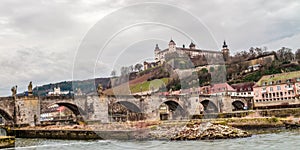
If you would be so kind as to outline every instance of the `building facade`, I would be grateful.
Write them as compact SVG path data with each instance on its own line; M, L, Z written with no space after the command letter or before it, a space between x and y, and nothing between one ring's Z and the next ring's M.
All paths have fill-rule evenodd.
M166 55L173 52L177 52L179 54L185 54L189 56L190 58L194 58L198 56L203 56L209 58L209 57L213 57L228 58L229 54L229 50L227 45L225 41L224 42L223 48L221 51L207 50L197 49L195 44L192 41L187 49L184 44L182 47L177 47L175 42L171 39L168 45L168 48L161 50L158 45L159 44L156 44L154 52L155 56L155 61L158 62L162 63L166 61Z
M236 91L236 93L231 96L246 97L252 97L254 96L253 87L256 84L253 82L248 82L244 83L232 84L231 87L233 87Z
M216 83L218 84L214 84L206 86L199 87L199 94L202 95L206 95L223 96L235 96L236 92L236 91L237 90L232 87L227 83Z
M299 97L300 91L300 71L296 71L294 72L290 72L278 74L268 75L264 76L255 84L253 88L254 94L254 107L258 108L261 107L289 107L297 105L300 105Z

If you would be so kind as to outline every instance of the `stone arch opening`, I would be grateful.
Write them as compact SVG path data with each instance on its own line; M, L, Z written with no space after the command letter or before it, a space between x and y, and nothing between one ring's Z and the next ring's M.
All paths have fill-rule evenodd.
M170 100L163 102L159 107L159 112L160 120L179 120L184 118L185 117L185 113L183 107L177 102Z
M0 108L0 116L3 116L1 117L0 118L0 124L7 122L9 122L13 121L13 117L6 111L5 110Z
M108 112L109 116L111 122L120 122L131 121L135 121L144 120L145 118L144 112L143 114L141 110L141 109L135 104L131 102L125 101L120 101L118 102L114 102L116 103L109 104Z
M57 104L59 106L63 106L67 108L73 112L76 116L79 116L86 115L86 112L76 105L71 103L65 102L59 102L54 104Z
M201 103L203 107L203 111L206 113L218 113L218 108L212 101L208 100L205 100L201 102Z
M238 111L246 109L245 108L245 104L241 101L239 100L235 100L237 101L232 102L233 107L233 111Z
M76 105L68 102L58 102L56 103L52 103L54 104L50 105L43 109L43 112L41 112L41 120L42 122L46 121L55 122L72 123L78 123L78 121L83 121L83 116L87 115L86 114L86 112Z

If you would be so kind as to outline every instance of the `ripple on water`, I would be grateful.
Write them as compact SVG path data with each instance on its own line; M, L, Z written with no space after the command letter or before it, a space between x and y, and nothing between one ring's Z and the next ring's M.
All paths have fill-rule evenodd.
M292 149L298 149L300 146L300 129L295 131L291 131L276 133L253 135L252 137L237 139L216 140L198 141L128 141L106 140L74 141L76 140L60 140L38 139L16 139L16 145L17 149L21 149L56 150L60 149L69 150L77 150L111 149L117 150L132 149L141 149L154 150L158 149L163 150L173 150L177 149L192 150L197 149L201 150L212 149L216 150L239 149L258 149L256 150L265 149L271 150L274 149L285 149L283 150Z

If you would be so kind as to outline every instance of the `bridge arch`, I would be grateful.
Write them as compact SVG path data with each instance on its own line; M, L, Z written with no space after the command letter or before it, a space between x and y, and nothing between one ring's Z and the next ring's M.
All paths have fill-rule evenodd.
M182 119L186 115L184 110L182 106L181 106L179 102L172 100L167 100L163 102L158 106L158 107L160 118L160 120L168 120L170 119L175 120Z
M236 100L232 102L233 109L231 110L235 111L244 110L244 109L246 105L246 103L244 101L240 100Z
M217 106L213 101L209 100L208 101L207 99L200 102L201 103L203 107L203 111L206 113L217 113L218 111L218 107Z
M41 113L43 113L48 110L50 109L50 107L54 105L63 106L67 108L76 116L85 116L87 114L81 107L77 105L72 102L68 101L56 101L58 102L48 103L43 103L45 104L41 105L42 109L41 107Z
M142 110L136 103L124 100L125 101L120 101L112 102L112 103L108 105L108 114L110 115L111 121L121 122L130 121L135 121L144 120L145 118L145 114L142 113Z
M117 101L119 102L115 102L122 105L128 109L130 111L136 113L141 113L141 109L135 104L131 102L127 101Z
M0 115L7 121L13 121L13 117L4 109L0 108Z
M78 106L75 104L68 102L58 102L54 104L57 104L58 106L62 106L66 107L72 111L76 116L81 115L86 115L86 112Z

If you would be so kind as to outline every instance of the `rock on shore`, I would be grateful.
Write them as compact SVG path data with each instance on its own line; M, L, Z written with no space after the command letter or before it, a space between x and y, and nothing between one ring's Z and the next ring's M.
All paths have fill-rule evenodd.
M152 137L154 137L154 139L159 139L180 140L203 140L220 139L241 138L245 137L249 137L252 135L251 134L245 131L232 127L217 124L213 124L208 122L209 123L189 123L184 126L180 128L178 127L174 127L167 129L162 129L162 128L155 131L151 132Z

